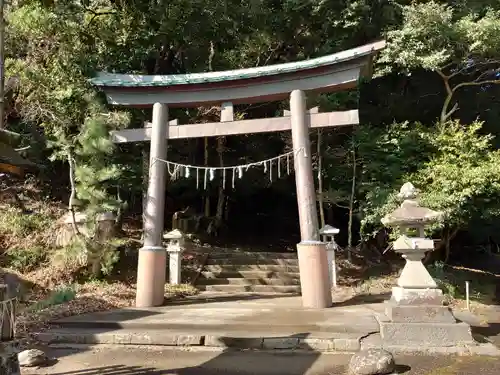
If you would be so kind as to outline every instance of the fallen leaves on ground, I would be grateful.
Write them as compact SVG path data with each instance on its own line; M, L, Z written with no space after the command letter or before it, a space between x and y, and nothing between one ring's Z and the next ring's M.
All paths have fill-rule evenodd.
M118 282L109 283L96 281L70 286L75 288L75 294L74 299L55 305L49 306L42 308L33 308L37 302L32 299L29 304L20 305L16 319L16 337L25 342L30 342L33 338L33 334L41 332L49 327L50 322L64 317L133 306L135 302L135 298L136 290L134 285ZM174 285L165 284L165 299L179 298L197 294L197 289L188 284ZM41 298L40 294L36 298Z
M76 294L74 299L69 301L39 309L33 307L38 301L31 300L29 304L21 304L16 319L16 337L29 339L32 334L42 331L47 328L50 322L64 317L88 313L132 306L135 299L135 288L122 283L101 283L93 282L75 286L75 290Z

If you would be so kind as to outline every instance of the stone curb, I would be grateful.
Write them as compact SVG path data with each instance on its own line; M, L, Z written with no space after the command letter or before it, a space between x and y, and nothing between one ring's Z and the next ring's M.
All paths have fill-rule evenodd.
M465 356L476 355L500 357L500 349L490 343L479 343L475 345L470 345L446 347L432 347L423 345L418 347L387 345L382 344L378 335L371 336L371 340L364 339L360 340L352 338L329 338L261 337L249 337L243 338L213 335L174 334L112 333L84 334L70 334L55 332L44 332L36 335L37 339L47 344L59 347L71 347L101 345L118 345L164 347L194 349L205 349L222 350L229 349L270 351L274 350L287 351L317 352L330 353L351 353L370 348L383 348L394 354L425 355L448 355L452 354Z
M419 346L388 345L383 342L379 334L373 334L361 339L361 349L382 348L394 354L405 355L458 355L462 356L475 355L500 357L500 349L491 343L485 343L467 344L443 347L427 346L423 344Z
M420 347L409 347L385 345L382 348L394 354L405 355L449 355L470 356L475 355L496 357L500 357L500 350L492 344L477 344L479 345L468 346L434 347L428 347L424 346Z
M243 338L214 335L172 334L163 334L159 333L151 334L136 333L130 334L121 333L73 334L54 332L45 332L36 334L38 340L47 344L79 344L94 345L101 344L124 345L170 346L187 347L202 347L268 350L292 350L296 349L323 352L355 352L360 350L360 343L358 339L352 338L314 338L284 337L251 337Z

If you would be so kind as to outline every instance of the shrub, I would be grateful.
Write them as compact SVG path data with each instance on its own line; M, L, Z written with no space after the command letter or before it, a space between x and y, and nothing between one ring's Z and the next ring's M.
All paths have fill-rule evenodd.
M6 267L11 268L20 272L28 272L33 270L43 263L47 260L47 251L44 247L38 246L28 248L19 248L15 247L8 250L5 252L6 259L5 263Z

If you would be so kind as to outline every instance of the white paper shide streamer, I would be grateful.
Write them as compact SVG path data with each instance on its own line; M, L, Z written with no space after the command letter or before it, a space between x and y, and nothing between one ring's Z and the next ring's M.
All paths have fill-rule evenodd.
M290 163L295 154L303 149L298 149L275 157L258 162L254 162L241 165L224 167L208 167L183 164L157 158L154 160L166 163L169 175L174 180L181 177L188 178L195 175L196 181L196 187L199 188L201 183L200 178L203 178L203 188L206 189L208 182L213 181L219 173L222 179L224 189L226 185L226 180L230 174L232 188L235 187L236 180L242 179L245 172L250 168L257 168L262 167L265 174L269 175L269 181L273 182L273 179L282 177L282 163L286 164L286 173L290 175Z

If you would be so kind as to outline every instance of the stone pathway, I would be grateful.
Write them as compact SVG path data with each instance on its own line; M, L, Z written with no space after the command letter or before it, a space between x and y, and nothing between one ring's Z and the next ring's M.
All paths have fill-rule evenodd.
M343 375L351 355L341 354L298 353L290 354L251 352L219 351L201 351L195 352L142 347L138 348L113 347L95 349L88 351L53 350L50 354L59 358L57 364L44 369L24 369L22 375L168 375ZM490 357L413 356L396 356L398 374L413 375L500 375L500 361Z
M355 351L360 349L360 338L379 331L379 325L373 314L378 305L358 305L319 310L309 310L301 308L299 297L248 295L237 297L205 295L201 297L188 299L157 308L139 309L132 308L70 317L54 322L59 327L38 335L41 341L48 343L112 344L186 346L229 347L264 349L300 349L348 351Z
M320 310L302 309L300 297L277 295L248 294L234 295L209 293L170 303L166 306L154 308L131 308L70 317L53 322L58 326L37 336L42 343L71 346L77 344L93 345L97 344L190 347L194 349L221 348L295 350L299 349L320 352L354 352L364 348L382 346L379 322L376 317L384 312L384 303L339 304L332 308ZM399 353L449 354L453 353L491 355L500 355L500 350L487 341L480 345L470 344L457 347L427 347L424 340L421 345L410 348L403 346L389 346L389 350ZM470 314L462 314L461 320L474 326L475 317Z

